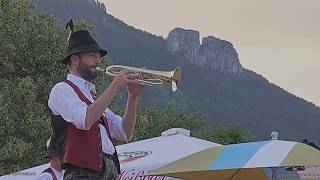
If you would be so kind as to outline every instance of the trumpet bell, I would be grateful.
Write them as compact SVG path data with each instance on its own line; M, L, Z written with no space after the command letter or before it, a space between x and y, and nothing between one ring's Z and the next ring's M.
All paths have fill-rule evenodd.
M109 66L105 69L103 69L99 67L95 68L99 71L102 71L108 74L108 75L115 76L121 71L125 69L129 71L132 71L138 74L138 78L134 79L136 81L144 85L152 86L156 85L160 85L164 83L164 82L169 83L171 84L171 88L174 93L178 88L181 77L181 67L176 67L175 70L171 71L164 71L148 70L148 69L132 67L128 66L116 65L111 65L113 66Z
M173 92L175 92L177 90L179 82L180 82L181 76L181 67L178 66L178 68L177 66L173 72L173 74L171 82L171 87Z

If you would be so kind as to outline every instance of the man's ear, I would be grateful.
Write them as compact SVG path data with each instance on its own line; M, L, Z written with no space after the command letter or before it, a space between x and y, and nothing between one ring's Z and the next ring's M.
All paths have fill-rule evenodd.
M70 58L70 65L77 66L79 65L79 57L76 55L71 55Z

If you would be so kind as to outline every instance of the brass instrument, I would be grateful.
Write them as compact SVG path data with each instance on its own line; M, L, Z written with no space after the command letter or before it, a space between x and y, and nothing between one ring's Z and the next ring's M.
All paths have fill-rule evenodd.
M150 70L142 68L138 68L134 67L119 65L113 65L109 66L105 69L98 67L96 69L97 71L101 71L111 76L115 76L121 71L125 69L129 71L131 71L137 74L137 78L133 79L141 84L150 86L159 85L163 84L164 82L169 83L171 84L171 88L174 93L177 90L178 86L181 76L181 67L177 67L172 71L162 71Z

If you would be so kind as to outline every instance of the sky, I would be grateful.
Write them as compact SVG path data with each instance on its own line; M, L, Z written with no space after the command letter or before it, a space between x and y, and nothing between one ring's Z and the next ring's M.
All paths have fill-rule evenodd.
M241 64L246 68L254 71L264 76L271 82L298 96L319 106L320 104L320 70L320 1L318 0L264 0L266 1L248 0L235 1L227 0L160 0L99 0L105 4L108 13L130 25L153 34L167 37L169 32L176 27L199 31L201 38L209 36L213 36L231 42L238 53Z

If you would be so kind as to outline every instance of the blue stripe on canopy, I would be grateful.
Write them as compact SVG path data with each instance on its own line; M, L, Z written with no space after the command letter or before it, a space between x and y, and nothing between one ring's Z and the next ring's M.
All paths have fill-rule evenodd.
M227 169L242 168L252 157L260 148L269 143L271 142L269 141L262 141L260 142L248 143L238 144L228 145L221 153L217 158L217 159L213 161L211 165L209 165L208 170L216 170Z

